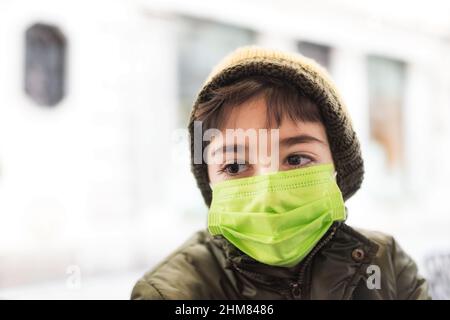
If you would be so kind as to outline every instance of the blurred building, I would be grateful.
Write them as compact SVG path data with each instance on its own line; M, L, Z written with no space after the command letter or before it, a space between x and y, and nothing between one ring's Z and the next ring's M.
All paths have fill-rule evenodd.
M193 99L214 64L239 45L255 44L297 52L313 58L329 70L346 102L361 142L366 163L366 179L360 192L348 201L350 224L391 233L418 262L423 274L450 282L450 276L439 271L449 266L450 238L450 208L444 203L450 194L450 167L446 161L450 155L450 6L447 1L407 2L330 0L310 1L232 0L218 4L210 1L95 0L88 2L45 0L1 0L0 9L0 297L69 297L128 297L135 278L180 244L194 231L206 227L206 209L190 173L186 125ZM73 291L67 281L77 269L85 280L80 283L92 291ZM115 288L102 286L101 279L121 279ZM448 288L437 288L440 297L450 298ZM131 277L116 276L129 272Z

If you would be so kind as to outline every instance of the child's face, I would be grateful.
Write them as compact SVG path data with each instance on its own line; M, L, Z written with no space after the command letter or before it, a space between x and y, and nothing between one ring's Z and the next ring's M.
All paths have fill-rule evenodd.
M245 139L245 150L235 150L229 147L239 144L233 139L226 140L225 129L240 129L244 130L251 129L267 129L266 104L263 96L246 102L232 110L225 121L223 127L223 142L219 139L212 139L208 149L208 159L214 161L208 161L208 172L211 185L224 180L254 176L275 171L288 170L315 164L333 163L332 157L327 138L325 128L321 122L295 122L286 117L282 121L279 128L278 151L278 157L275 167L267 162L267 158L263 158L257 151L255 159L249 162L248 150L251 150L252 144L259 145L261 137L257 134L255 139ZM269 133L267 147L263 155L269 158L277 154L270 144L270 131ZM213 156L215 150L223 150L224 154L217 161L217 156Z

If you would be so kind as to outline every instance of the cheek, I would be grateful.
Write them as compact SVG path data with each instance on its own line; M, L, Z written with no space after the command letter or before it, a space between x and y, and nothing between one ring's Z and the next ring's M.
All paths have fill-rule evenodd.
M208 165L208 171L209 181L212 185L213 184L219 181L223 180L223 179L219 173L218 174L219 166L217 165Z
M329 146L324 146L320 144L315 144L303 149L301 149L307 153L309 152L315 159L317 163L332 163L333 161L332 154L330 150Z
M332 153L331 152L329 148L323 149L322 149L319 155L321 160L320 162L327 163L333 163Z

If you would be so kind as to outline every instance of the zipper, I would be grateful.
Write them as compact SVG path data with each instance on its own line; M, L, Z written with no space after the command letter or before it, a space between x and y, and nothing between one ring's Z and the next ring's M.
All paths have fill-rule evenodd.
M270 289L277 289L283 291L289 295L289 292L294 299L302 299L302 287L305 281L306 270L316 253L333 238L337 230L338 224L332 227L331 232L317 244L313 250L309 253L302 266L299 272L299 276L296 281L290 283L288 291L285 286L280 286L274 285L274 283L270 281L266 281L262 275L256 272L249 271L241 268L232 260L231 263L235 270L252 278L258 278L260 282L266 286Z
M291 292L293 298L296 299L301 299L302 293L302 291L300 287L300 284L296 282L294 282L290 284Z
M318 251L333 238L337 230L337 226L333 226L332 231L328 234L326 238L322 239L315 247L307 257L301 269L300 270L298 280L290 284L290 290L291 294L294 299L302 299L302 288L305 283L305 279L306 271L310 264L313 258Z

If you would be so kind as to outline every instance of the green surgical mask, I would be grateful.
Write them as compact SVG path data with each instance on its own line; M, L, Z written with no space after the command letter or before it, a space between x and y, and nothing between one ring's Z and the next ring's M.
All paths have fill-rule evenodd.
M313 248L335 221L346 219L346 212L341 192L336 182L333 164L320 164L287 171L281 171L263 175L224 181L215 184L212 188L213 194L212 201L208 215L208 230L213 235L222 235L235 246L249 256L262 263L269 265L291 267L300 262Z

